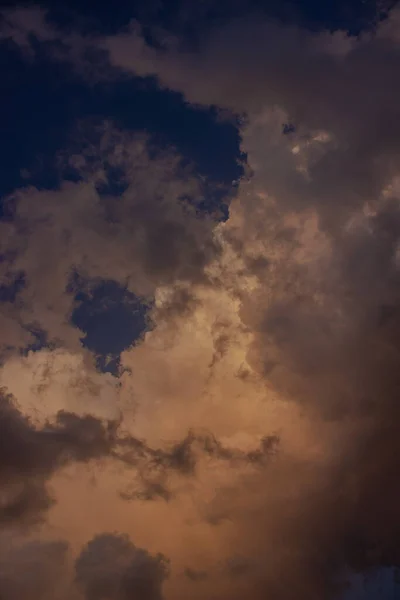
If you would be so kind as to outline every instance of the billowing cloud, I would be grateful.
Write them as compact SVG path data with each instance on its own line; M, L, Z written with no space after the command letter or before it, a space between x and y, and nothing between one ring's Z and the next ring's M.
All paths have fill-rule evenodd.
M0 384L18 399L19 408L34 422L43 424L46 420L54 418L58 412L63 410L80 416L91 415L106 421L117 421L120 416L118 404L118 388L114 378L110 375L99 373L85 361L84 355L72 354L60 349L50 350L45 349L35 352L30 352L25 356L11 357L0 370Z
M328 216L325 225L330 227L367 201L372 202L397 171L398 133L396 128L399 88L393 84L398 62L398 44L392 32L396 27L396 12L390 19L391 27L386 24L375 34L364 34L358 39L349 37L343 32L314 34L294 26L286 26L259 18L239 19L207 33L197 53L167 51L159 52L145 44L139 29L110 37L104 43L109 52L110 60L114 67L140 75L156 75L162 85L182 92L189 101L206 105L214 104L248 116L248 125L243 127L243 150L247 152L250 167L254 168L256 180L290 209L315 205ZM281 126L289 121L297 127L295 134L281 138ZM271 108L281 113L281 123L269 117ZM307 173L300 169L299 157L308 162ZM260 168L258 151L263 153L264 159ZM292 150L301 146L303 150L300 156ZM382 115L382 105L387 108Z
M24 285L18 295L19 310L15 317L16 341L7 341L7 348L18 347L24 330L33 325L47 332L51 341L60 342L76 350L79 346L79 331L70 325L76 290L74 284L75 276L94 281L113 280L140 296L151 298L157 286L174 282L204 282L204 268L219 250L212 234L215 222L212 217L196 218L196 206L202 199L201 181L181 166L180 158L172 152L157 153L142 135L131 137L106 125L95 131L95 142L85 139L83 151L61 159L61 164L73 170L78 182L64 181L59 190L20 189L7 201L16 207L13 222L1 223L5 248L3 253L2 276L7 282L12 274L23 275ZM99 191L101 185L108 182L110 170L118 170L125 192L104 194ZM3 318L7 315L14 316L7 303ZM19 334L18 325L24 329Z
M70 598L81 600L85 598L111 598L115 600L122 598L163 598L162 587L169 574L169 560L161 554L152 555L144 549L135 546L128 536L115 533L104 533L96 536L88 542L78 555L73 557L71 549L65 541L50 539L42 539L18 534L2 533L0 540L0 555L1 559L0 578L0 589L3 597L11 599L30 597L36 600L54 599L63 600Z
M76 575L78 583L84 588L85 597L89 600L95 600L103 598L112 598L116 600L122 600L128 598L141 598L151 600L159 600L163 597L162 592L162 585L168 574L168 560L162 555L151 556L146 550L136 547L127 536L112 534L101 534L90 541L82 551L76 562Z
M12 303L5 294L2 382L15 396L19 411L5 395L2 410L4 455L0 475L8 491L1 512L3 523L47 510L48 524L75 549L77 579L86 598L160 597L166 571L158 551L171 558L171 575L164 588L165 597L305 599L337 598L348 573L399 565L400 518L398 481L399 301L399 70L398 19L396 12L374 32L353 39L343 32L317 34L262 19L235 20L211 31L191 53L168 43L161 50L147 44L138 25L116 35L89 41L108 54L108 67L142 76L155 74L161 85L182 92L189 102L216 106L244 115L239 127L249 170L237 188L226 223L198 212L203 185L173 152L157 153L144 136L129 136L105 125L94 140L59 160L74 170L76 182L66 181L56 190L21 189L14 194L14 219L0 225L4 290L21 275L24 283ZM105 279L115 281L142 298L151 299L151 331L122 353L118 387L109 375L96 373L90 352L81 348L81 334L70 320L80 285ZM19 355L33 324L46 331L54 346ZM111 170L118 171L119 193L108 186ZM29 419L40 403L45 420L35 424ZM57 503L50 508L49 485ZM103 531L121 531L130 536L107 534Z
M37 430L18 409L12 396L1 393L0 418L3 432L1 446L1 458L0 475L2 483L2 491L0 517L2 523L24 520L34 520L51 505L52 499L46 485L48 480L53 472L72 461L83 462L109 454L113 435L112 430L91 416L81 418L72 413L59 412L54 423L47 423Z

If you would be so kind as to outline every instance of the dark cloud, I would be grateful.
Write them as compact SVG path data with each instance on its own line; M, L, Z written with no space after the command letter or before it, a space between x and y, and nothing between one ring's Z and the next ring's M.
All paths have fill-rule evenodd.
M207 216L199 217L190 205L197 204L203 196L201 182L189 168L181 165L180 158L172 152L158 151L144 135L137 138L138 145L134 148L124 133L101 126L92 145L86 145L82 153L85 161L84 171L100 169L98 180L102 181L110 167L119 168L123 174L119 181L125 181L129 186L117 202L113 194L103 197L99 204L103 218L107 220L107 228L112 238L119 229L122 236L129 235L132 245L132 254L140 258L142 270L149 278L162 284L178 281L204 281L204 267L218 254L218 247L211 234L216 222ZM102 156L98 153L98 145L101 138ZM146 169L156 167L151 176Z
M76 560L75 567L77 581L82 588L87 600L98 600L109 598L115 600L135 599L146 600L159 600L163 599L162 588L163 583L168 576L169 569L167 559L161 554L153 556L143 549L136 547L126 535L104 533L97 536L88 543Z
M288 583L279 582L279 577L272 573L259 581L260 593L274 593L276 598L335 598L339 591L341 577L349 570L363 573L400 564L400 518L397 470L400 449L398 432L399 410L398 396L400 387L399 296L398 244L400 237L398 201L382 201L376 213L364 218L362 224L343 231L333 239L333 251L323 269L313 274L315 279L310 283L310 271L293 263L280 274L286 278L285 294L248 298L243 304L243 318L256 333L256 339L249 357L252 365L263 374L274 388L302 408L323 431L328 423L337 437L337 447L332 451L335 457L332 463L321 467L307 465L299 466L296 474L285 473L284 466L274 492L277 497L293 478L298 490L293 499L280 507L278 531L289 555L281 557ZM247 536L256 535L250 526ZM268 526L264 535L272 535Z
M56 470L71 462L86 462L92 459L103 457L110 453L114 432L112 426L105 426L93 417L81 418L73 414L59 412L56 422L39 429L35 428L29 420L19 412L12 397L2 392L0 398L0 418L2 433L0 444L0 477L2 488L0 511L0 520L4 525L15 522L34 522L52 504L52 498L46 486L47 481Z
M190 580L194 582L199 582L204 581L206 580L208 576L206 572L202 571L197 571L188 567L184 569L184 572L185 576Z
M0 443L0 478L3 489L0 508L0 520L3 524L35 522L54 502L46 483L55 472L70 463L86 463L90 460L108 458L134 469L133 482L121 495L127 499L139 498L151 500L157 498L170 499L169 476L174 473L184 477L194 476L198 460L203 457L215 460L229 461L233 464L247 463L261 466L274 451L278 441L274 436L264 439L259 450L248 453L233 449L226 449L210 434L190 434L182 441L167 449L153 449L144 442L120 431L118 422L104 423L92 416L80 417L72 413L59 412L54 423L47 423L42 428L35 427L18 409L13 398L3 392L0 401L0 424L3 432Z
M122 493L123 498L129 500L137 499L152 500L160 498L169 502L173 495L169 487L169 479L171 475L176 474L187 478L196 476L198 462L205 459L209 461L223 461L234 467L249 465L261 468L269 464L271 459L277 451L279 446L279 439L275 434L261 439L260 448L247 452L234 448L226 448L211 434L207 432L190 432L183 440L175 444L169 449L154 449L130 437L119 439L115 453L116 457L129 465L137 466L139 474L139 479L132 482Z
M10 272L5 274L4 281L0 286L0 303L14 303L16 300L18 294L25 285L24 276L22 273L14 273Z
M70 550L67 542L56 540L47 541L19 535L14 531L9 534L2 533L0 537L0 596L12 600L29 597L33 600L46 600L72 598L81 598L83 594L89 600L104 598L115 600L127 598L136 598L154 600L163 598L162 587L169 574L169 560L161 554L151 554L146 550L134 545L127 535L112 533L101 533L97 535L86 544L72 565Z

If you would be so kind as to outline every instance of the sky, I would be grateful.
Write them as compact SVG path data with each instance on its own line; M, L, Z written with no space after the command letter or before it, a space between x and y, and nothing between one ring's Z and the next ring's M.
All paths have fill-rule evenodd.
M400 597L400 485L399 481L400 295L400 8L395 1L349 0L199 0L102 1L0 2L1 111L0 222L0 593L2 600L285 600L392 600Z

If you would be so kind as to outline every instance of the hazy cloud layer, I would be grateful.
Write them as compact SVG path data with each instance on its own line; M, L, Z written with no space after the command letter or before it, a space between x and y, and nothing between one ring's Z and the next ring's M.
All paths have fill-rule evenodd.
M2 597L12 600L28 597L34 600L56 599L64 600L72 590L69 589L66 568L68 556L68 544L59 540L40 540L7 534L3 534L1 538L0 547L1 565L0 570L0 589Z

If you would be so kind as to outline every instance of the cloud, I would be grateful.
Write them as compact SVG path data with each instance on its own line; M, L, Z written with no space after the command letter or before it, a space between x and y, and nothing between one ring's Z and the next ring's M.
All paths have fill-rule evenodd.
M53 41L57 39L57 35L53 28L46 21L46 12L38 7L30 8L19 8L15 10L7 10L2 12L2 26L0 40L11 40L20 47L29 52L31 49L31 37L35 36L40 42Z
M151 600L159 600L163 597L162 590L162 585L168 574L168 560L162 555L153 556L143 549L136 547L127 536L114 534L100 534L89 542L77 559L75 565L77 581L84 588L85 596L88 600L96 600L102 598L112 598L117 600L135 597Z
M152 554L134 545L127 535L113 533L102 533L97 535L87 543L78 555L74 557L67 542L54 539L42 539L32 536L3 532L0 537L0 589L2 596L11 599L29 596L35 600L75 598L77 600L84 598L109 598L114 600L130 597L163 598L162 587L169 574L169 560L161 554Z
M195 213L201 186L194 174L185 170L174 153L156 153L143 136L129 137L108 127L67 160L80 181L66 182L56 191L21 190L16 193L15 220L4 225L4 283L10 282L10 273L25 273L25 286L17 295L16 309L7 306L4 319L16 318L13 349L1 371L24 408L44 395L17 380L24 367L30 374L27 383L45 372L55 394L45 399L65 411L74 374L81 371L102 389L98 396L105 411L115 409L115 390L106 376L95 374L69 319L74 305L71 277L77 272L94 279L112 279L142 297L153 297L152 326L140 343L123 352L118 404L122 423L105 426L94 416L101 407L84 394L84 415L62 413L51 422L36 429L4 399L4 467L0 471L6 485L23 485L3 510L5 520L25 514L33 494L35 510L49 507L46 483L51 476L58 503L47 514L54 528L67 529L78 546L104 530L123 530L150 552L140 551L125 537L102 534L87 545L77 562L77 574L88 599L107 593L118 598L137 593L160 597L164 572L151 554L157 546L171 558L171 577L165 586L166 597L264 598L271 595L279 600L336 598L349 573L399 565L398 413L399 367L399 150L397 73L400 59L395 14L375 32L351 39L342 32L317 34L262 19L235 20L210 33L192 53L167 46L161 51L147 45L138 26L96 42L117 70L159 77L160 84L183 93L190 103L213 104L245 115L240 125L243 151L248 155L248 174L240 183L225 223ZM15 358L25 326L37 322L63 348ZM100 457L108 459L96 472L96 486L89 487L87 471L77 466L72 483L62 478L60 466ZM119 167L124 190L118 195L99 193L110 167ZM246 567L242 575L227 567L239 556ZM82 409L74 395L74 412ZM76 508L89 507L82 517Z
M66 568L68 549L68 544L62 541L47 541L4 534L1 536L0 555L0 592L2 596L11 600L25 597L29 597L35 600L43 600L53 598L62 599L68 597L65 595L67 585Z
M314 35L302 30L252 21L232 23L209 35L199 53L183 55L140 48L136 39L126 34L108 40L113 64L140 74L155 72L163 85L182 91L189 101L220 105L248 115L242 129L243 146L254 174L249 183L243 183L221 235L227 244L241 252L242 270L254 286L251 294L237 278L236 286L242 302L240 316L255 336L247 357L251 365L282 396L301 406L311 426L309 443L320 429L323 462L306 455L280 462L278 472L257 478L254 487L261 496L257 528L245 514L254 514L256 498L227 491L214 508L239 523L243 517L242 543L248 543L254 554L263 557L253 593L273 594L280 598L334 597L341 573L348 567L361 569L398 563L395 465L398 452L396 430L399 350L396 342L398 293L398 194L392 184L398 171L397 88L392 83L399 61L397 42L382 31L356 40L342 37ZM297 130L282 137L282 125L290 120ZM237 498L237 512L225 508Z
M393 11L389 19L374 33L365 33L356 38L339 31L332 33L313 33L293 25L285 25L260 17L233 20L204 34L197 51L165 48L159 51L146 44L138 28L106 38L103 43L115 68L141 76L155 75L162 86L182 92L188 101L196 104L215 105L247 116L248 125L242 128L244 151L259 183L289 208L316 206L321 215L325 217L324 227L340 226L353 210L374 199L398 170L398 150L397 111L400 89L395 85L398 60L398 45L392 31L396 29L397 11ZM309 157L301 153L308 163L307 176L298 163L299 156L292 151L300 145L309 145ZM296 134L281 138L281 125L289 121L296 126ZM274 110L280 112L282 122L272 121L269 113ZM263 169L257 168L259 150L264 152Z
M173 152L157 152L144 135L131 135L120 132L106 124L92 130L90 126L83 145L78 145L80 151L60 161L63 166L73 170L78 182L63 181L58 190L19 189L10 200L15 208L13 221L0 224L5 237L4 261L2 265L2 278L8 282L11 273L23 274L24 284L17 297L19 308L16 318L18 325L26 328L33 325L47 332L50 341L65 344L75 351L80 347L80 332L70 324L76 290L73 285L73 277L77 274L83 279L95 281L110 280L122 285L140 297L151 298L157 286L174 282L205 282L204 268L219 250L212 233L216 222L212 216L197 219L195 207L202 197L201 182L195 175L181 166L180 158ZM118 169L125 184L125 192L105 195L98 192L98 185L108 181L108 169ZM17 340L7 342L7 347L16 347L22 343ZM12 312L8 307L3 317Z
M46 486L48 480L54 471L72 461L84 462L107 455L111 449L112 431L93 417L89 416L81 418L71 413L59 412L53 424L47 423L41 428L35 429L28 419L18 410L12 397L1 393L0 416L3 432L1 445L0 474L2 485L2 494L0 512L0 521L4 524L21 521L35 521L53 502Z
M0 370L0 384L18 400L19 409L34 422L42 424L55 418L59 411L67 411L83 417L89 415L105 421L117 421L120 416L118 404L118 387L116 381L111 375L98 373L88 362L83 354L73 354L61 349L44 349L40 351L30 352L25 356L16 356L9 359Z
M234 438L227 444L219 440L198 421L192 421L185 416L180 427L171 432L167 440L161 435L149 435L144 426L140 427L140 415L132 404L128 388L120 388L111 375L98 373L83 356L56 349L45 349L20 357L10 357L2 368L1 379L3 394L1 398L2 424L6 432L3 441L3 482L2 519L4 523L31 522L43 517L52 504L54 499L48 484L58 471L64 471L69 464L91 463L102 460L94 470L101 477L102 470L114 465L123 470L123 479L114 482L114 489L125 499L163 499L168 501L177 494L182 486L192 486L200 470L228 465L232 472L245 468L264 469L275 452L279 440L276 435L269 435L266 423L261 424L262 432L243 450Z

